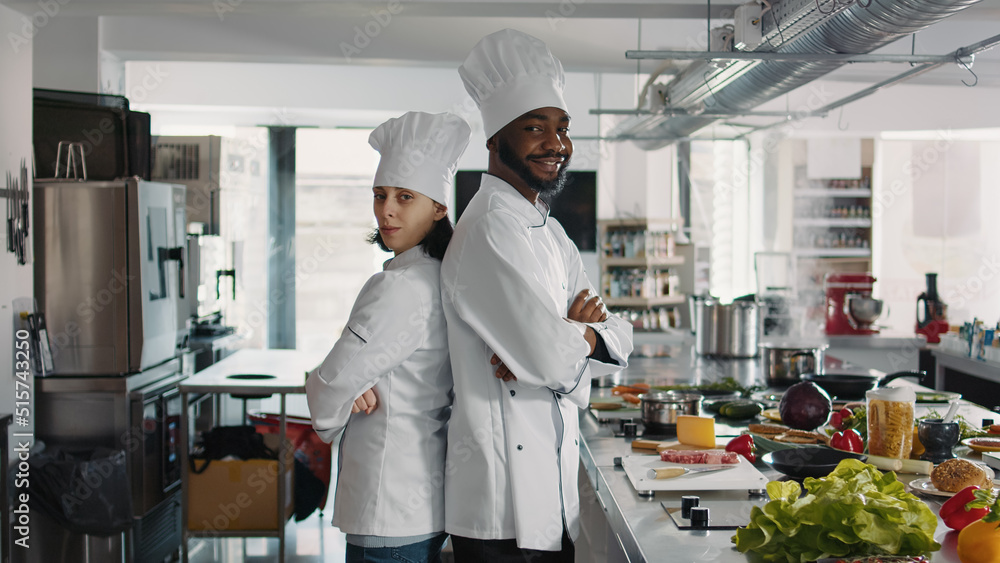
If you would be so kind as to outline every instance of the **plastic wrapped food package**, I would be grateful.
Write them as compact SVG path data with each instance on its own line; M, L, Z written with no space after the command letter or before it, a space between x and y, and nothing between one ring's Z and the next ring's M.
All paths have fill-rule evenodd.
M867 392L868 452L873 455L901 459L906 459L910 456L913 440L915 393L911 387L886 387Z

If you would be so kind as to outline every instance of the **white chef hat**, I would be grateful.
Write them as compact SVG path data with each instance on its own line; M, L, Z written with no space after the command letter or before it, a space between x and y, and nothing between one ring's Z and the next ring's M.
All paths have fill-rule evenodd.
M565 78L561 63L550 51L544 42L535 37L513 29L505 29L485 37L474 47L458 70L467 91L480 109L487 139L491 137L506 125L526 112L543 107L555 107L567 111L567 107L563 97Z
M453 178L460 158L468 145L471 135L471 129L464 119L452 113L433 114L421 112L409 112L397 118L392 118L380 125L370 134L369 144L382 155L373 181L375 186L388 186L406 188L420 193L443 205L448 206Z

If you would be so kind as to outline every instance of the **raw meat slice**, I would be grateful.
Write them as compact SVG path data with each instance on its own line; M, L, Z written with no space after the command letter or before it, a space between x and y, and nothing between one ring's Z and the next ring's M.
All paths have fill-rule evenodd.
M710 450L704 453L706 454L704 463L709 464L739 464L738 454L735 452L730 452L722 450Z
M660 452L662 462L663 461L682 464L739 464L739 454L722 450L664 450Z

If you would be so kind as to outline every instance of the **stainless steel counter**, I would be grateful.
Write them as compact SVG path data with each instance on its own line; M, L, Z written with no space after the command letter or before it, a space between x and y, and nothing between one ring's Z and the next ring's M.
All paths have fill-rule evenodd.
M610 383L627 380L633 382L644 382L654 385L698 384L714 382L730 377L745 386L756 385L766 385L766 375L761 371L760 358L734 359L717 359L696 354L692 343L688 341L655 345L638 346L629 359L629 367L612 377L607 377L597 383L610 388ZM864 368L853 366L827 353L824 363L824 369L862 373L876 373ZM611 396L610 391L606 393L596 392L595 396Z
M796 337L760 336L760 342L775 342L788 341L818 344L827 344L833 348L868 349L918 349L927 346L925 336L910 333L896 332L884 332L876 335L836 335L828 336L824 334L820 334L813 337ZM634 341L637 347L644 344L664 344L677 345L693 343L693 336L690 332L672 328L670 332L639 332L634 334Z
M697 562L710 561L745 561L745 556L732 549L731 538L734 532L729 530L687 531L678 529L660 503L665 502L669 506L679 506L681 494L696 494L701 497L701 505L716 509L723 506L744 508L748 517L752 505L764 503L761 499L753 501L747 493L729 491L659 492L649 498L638 497L623 469L614 466L613 457L631 455L630 439L611 437L610 427L599 428L594 417L588 415L581 422L581 431L584 436L580 459L595 490L599 504L604 509L610 529L624 553L624 559L616 559L609 554L609 562L616 561L639 562L646 561Z
M993 361L975 359L963 354L936 346L932 346L932 353L936 359L935 387L939 389L945 389L945 369L953 369L989 381L1000 383L1000 363Z
M682 494L698 494L702 500L702 505L744 511L748 519L752 506L765 503L767 499L751 497L747 491L658 492L651 498L639 497L622 468L614 466L614 458L633 454L630 446L631 438L613 437L614 424L602 424L589 412L581 413L581 463L597 495L597 499L607 518L608 534L618 541L610 542L608 562L670 561L675 562L718 561L723 563L748 561L747 556L736 551L730 539L735 533L729 530L694 531L678 529L661 505L679 506ZM757 360L710 360L693 355L688 345L678 345L669 350L671 357L646 358L632 357L628 368L622 372L622 380L628 382L645 381L652 384L707 383L729 376L745 385L763 379ZM955 534L948 535L949 530L940 520L935 537L945 547L930 557L931 561L959 563L955 548ZM961 413L973 420L981 412L989 412L971 405L964 405ZM770 479L781 479L782 475L761 465L760 470ZM941 504L934 500L924 499L936 514ZM609 396L610 389L595 389L594 396ZM900 481L908 481L917 477L910 475L899 475ZM897 379L902 384L912 384Z
M924 336L897 332L885 332L877 335L851 335L833 336L819 335L812 337L793 338L789 337L761 336L761 343L791 342L814 345L828 344L827 354L844 361L869 369L875 369L887 373L918 369L920 350L927 346ZM679 346L693 343L693 334L681 331L672 331L668 333L638 333L634 335L637 351L644 346L650 348L656 345Z
M926 340L922 335L908 334L881 334L877 335L846 335L824 336L818 340L828 343L833 348L876 349L918 349L926 346Z

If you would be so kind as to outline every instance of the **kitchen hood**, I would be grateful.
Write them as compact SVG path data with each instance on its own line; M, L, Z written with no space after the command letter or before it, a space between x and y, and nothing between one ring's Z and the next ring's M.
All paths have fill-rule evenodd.
M633 140L642 150L654 150L689 137L697 131L719 120L722 115L751 115L753 108L811 82L848 63L826 55L870 53L901 37L921 30L975 4L981 0L871 0L866 4L860 1L826 0L779 0L763 10L757 20L761 27L761 43L743 52L801 54L803 60L696 60L666 85L651 85L664 89L666 112L640 108L637 115L624 119L606 135L617 140ZM733 40L731 29L719 28L713 32L713 50L727 50Z

